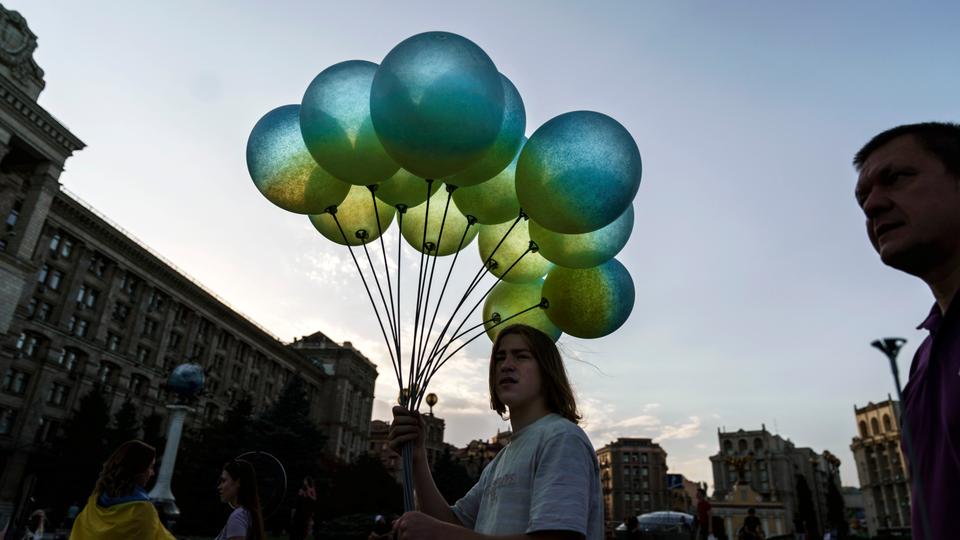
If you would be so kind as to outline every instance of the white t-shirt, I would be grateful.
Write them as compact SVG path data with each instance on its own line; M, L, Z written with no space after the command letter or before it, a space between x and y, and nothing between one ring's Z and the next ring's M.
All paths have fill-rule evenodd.
M245 508L238 506L229 516L226 524L215 540L225 540L236 537L247 538L250 521L250 517L249 513Z
M587 540L602 540L604 531L602 499L598 460L591 443L581 428L559 415L549 414L513 434L511 441L484 469L478 482L465 496L450 507L464 526L482 534L499 535L522 534L550 530L574 531L584 535Z

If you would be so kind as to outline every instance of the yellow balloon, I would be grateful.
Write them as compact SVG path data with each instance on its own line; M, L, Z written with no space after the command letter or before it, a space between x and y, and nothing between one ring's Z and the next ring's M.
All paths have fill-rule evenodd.
M335 209L335 219L333 213L314 214L309 216L311 223L321 234L330 240L342 245L358 246L377 239L390 225L396 212L394 208L374 197L368 187L353 185L345 199Z
M401 233L407 242L417 250L431 255L444 256L454 253L470 244L477 235L478 226L469 222L467 218L457 207L447 190L438 190L429 198L429 204L421 204L406 211L402 219ZM426 238L424 242L424 227L426 223ZM446 207L446 219L443 218ZM427 213L429 205L429 216Z
M518 221L512 220L495 225L481 225L478 242L481 259L493 274L510 283L525 283L540 279L554 266L530 246L529 223L525 218Z

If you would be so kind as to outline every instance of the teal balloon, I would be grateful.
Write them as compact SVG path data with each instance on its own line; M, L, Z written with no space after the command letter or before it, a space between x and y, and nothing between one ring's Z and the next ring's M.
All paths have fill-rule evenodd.
M492 146L481 159L459 173L445 179L446 183L461 187L472 186L485 182L504 170L516 157L525 139L524 135L526 126L525 108L521 96L511 81L501 74L501 78L504 94L504 112L500 130Z
M640 185L642 166L638 147L629 132L614 119L596 112L577 111L560 115L548 121L533 133L521 151L516 174L516 188L520 204L532 219L548 230L566 234L579 234L594 231L609 224L622 214L631 203Z
M503 85L495 65L481 48L466 38L448 32L426 32L406 39L391 50L380 64L372 84L370 102L371 115L376 132L387 153L402 167L422 178L441 179L462 171L484 156L496 139L502 125L504 105Z
M543 279L532 282L520 284L501 282L495 286L485 300L483 311L484 328L489 338L494 341L501 330L513 324L524 324L540 330L549 336L555 341L561 336L562 332L549 318L547 314L549 308L538 307L517 315L527 309L537 305L542 299ZM501 322L496 322L495 316ZM506 320L514 315L518 316Z
M302 136L306 146L318 164L340 180L355 185L368 185L381 182L392 176L400 168L385 151L374 129L370 114L370 94L372 82L378 66L368 61L354 60L339 63L327 68L315 77L306 90L301 103L300 118Z
M481 259L492 273L503 280L514 283L524 283L540 279L554 266L536 251L530 251L529 221L522 219L514 225L516 219L495 225L481 225L478 244Z
M549 302L548 317L565 333L582 338L599 338L614 332L627 320L634 306L635 292L633 281L628 271L618 260L612 259L596 267L585 269L574 269L557 266L553 268L544 281L543 295Z
M457 188L454 192L454 199L461 211L476 218L479 223L486 225L497 224L518 217L520 210L520 206L515 187L515 175L519 150L511 163L492 178L477 185Z
M340 182L318 166L307 150L300 135L299 114L300 105L285 105L270 111L257 122L248 139L246 150L246 160L249 174L258 190L271 202L282 209L295 213L304 214L319 213L342 202L350 186Z
M396 212L394 208L379 200L374 198L367 187L359 186L351 186L347 196L341 204L336 207L336 220L330 212L308 216L311 223L325 238L342 245L358 246L377 239L390 225Z
M377 186L376 197L394 207L402 205L408 208L417 206L425 202L428 197L428 184L425 179L416 176L401 168L391 177ZM431 182L429 195L434 194L441 186L441 182Z
M402 217L401 232L404 238L414 249L431 255L444 256L452 254L469 245L478 234L478 226L470 223L451 198L447 207L449 193L445 190L439 190L430 197L429 204L422 204L407 211ZM424 242L424 228L426 224L426 238ZM443 218L446 207L446 219Z
M634 211L631 204L624 213L611 224L592 232L580 234L563 234L553 232L532 221L530 225L530 237L539 246L540 254L548 260L558 265L573 268L590 268L601 264L611 259L619 253L626 244L632 232L634 221Z

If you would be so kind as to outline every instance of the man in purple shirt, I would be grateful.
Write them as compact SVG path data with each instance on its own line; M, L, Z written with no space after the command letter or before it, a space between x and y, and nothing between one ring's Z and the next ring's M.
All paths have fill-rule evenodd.
M960 287L960 124L923 123L900 126L877 135L855 155L854 164L859 173L855 196L865 215L868 236L884 264L920 278L929 286L936 301L929 315L920 326L930 332L913 359L908 383L903 391L904 450L911 468L912 538L919 540L960 539L960 441L960 302L957 292Z

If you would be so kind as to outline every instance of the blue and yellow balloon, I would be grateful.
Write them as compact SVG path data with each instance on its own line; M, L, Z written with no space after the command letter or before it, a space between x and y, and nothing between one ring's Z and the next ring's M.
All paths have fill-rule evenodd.
M562 332L560 328L550 320L547 314L550 308L541 306L544 280L540 279L533 282L519 284L504 282L497 283L485 300L483 311L484 328L489 338L493 341L501 330L513 324L522 324L530 326L543 332L555 341L561 336Z
M402 206L408 208L412 208L425 202L429 195L433 195L441 186L441 182L430 182L428 191L428 182L424 179L416 176L401 168L391 177L376 187L376 197L394 207Z
M518 221L514 220L495 225L481 225L478 244L481 259L492 273L503 280L514 283L522 283L538 280L548 273L553 265L541 255L531 244L528 229L529 222L523 218Z
M464 170L443 180L447 183L461 187L474 186L485 182L504 170L514 159L518 155L520 148L525 140L524 134L526 125L525 110L521 96L511 81L501 74L501 78L504 94L504 106L503 119L498 135L490 148L483 157Z
M467 217L458 208L446 190L438 190L431 197L428 204L422 204L407 211L402 218L401 233L404 238L414 249L430 255L443 256L452 254L469 245L478 234L478 227L475 223L471 224ZM426 231L424 238L424 227Z
M530 223L530 237L539 247L541 256L558 265L571 268L590 268L601 264L617 255L626 244L632 232L634 221L634 211L631 204L623 214L612 223L596 231L580 234L563 234L553 232L532 221Z
M600 113L588 111L577 111L560 115L548 121L534 132L524 146L518 162L516 177L517 194L521 205L531 218L546 229L565 234L580 234L594 231L611 223L621 215L631 203L639 187L642 170L641 158L637 145L628 131L614 119Z
M392 176L400 168L385 151L374 129L370 114L370 90L378 65L368 61L354 60L339 63L327 68L315 77L308 87L303 97L300 112L300 125L303 139L308 149L318 164L338 179L354 185L367 185L379 183Z
M335 208L336 219L331 212L308 216L311 223L325 238L342 245L358 246L376 240L390 225L396 212L394 208L374 197L366 186L352 186L345 200Z
M462 171L484 156L496 139L502 125L504 106L503 84L494 63L480 47L464 37L451 33L433 31L412 36L394 47L381 62L372 83L370 99L371 116L376 133L387 152L399 165L413 174L424 178L441 179Z
M515 180L515 175L519 150L509 165L492 178L477 185L457 188L452 195L458 206L464 214L474 216L480 224L488 225L497 224L518 217L520 210L520 205L516 195Z
M285 105L270 111L259 120L252 130L247 142L246 157L248 171L257 189L271 202L282 209L298 214L316 214L340 203L347 196L350 186L338 180L318 166L308 151L300 134L299 105Z
M544 281L543 296L549 301L548 318L564 332L579 338L599 338L614 332L627 320L634 306L635 290L631 276L624 266L614 258L596 267L585 269L574 269L557 266L553 268Z

